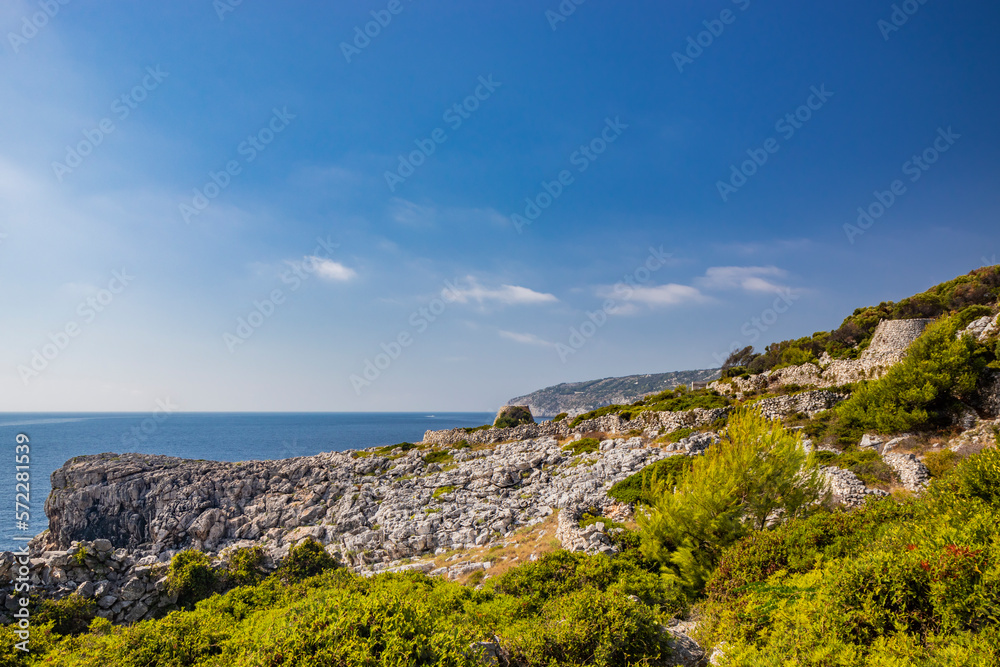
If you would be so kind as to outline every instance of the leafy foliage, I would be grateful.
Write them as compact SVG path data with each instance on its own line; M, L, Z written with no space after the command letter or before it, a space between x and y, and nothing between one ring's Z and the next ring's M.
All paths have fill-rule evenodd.
M595 438L581 438L570 442L562 447L563 451L569 452L575 456L584 453L592 453L598 451L600 446L601 441Z
M975 390L979 376L988 361L971 337L956 337L959 322L954 318L948 318L930 325L922 336L915 341L905 359L893 367L880 380L861 384L849 399L835 408L846 428L858 431L872 430L882 433L895 433L948 422L948 416L959 399L970 396Z
M857 513L823 514L795 521L773 532L752 534L726 551L707 587L710 597L703 609L706 641L726 641L726 665L880 666L993 665L1000 659L1000 493L1000 451L991 448L958 464L953 472L936 481L923 497L900 505L890 499L873 502Z
M226 573L227 583L232 586L241 586L256 585L264 578L265 572L263 565L265 558L264 549L258 546L235 549L230 555Z
M189 549L176 554L171 561L168 574L168 590L173 594L177 594L177 605L183 608L191 608L197 602L211 595L215 590L218 582L216 573L213 569L209 558L202 552Z
M652 491L654 502L648 514L637 515L643 536L642 551L649 559L660 562L666 576L681 583L692 594L699 593L724 549L753 529L762 530L772 522L807 515L821 499L823 486L812 458L803 448L800 436L793 435L776 422L769 422L756 412L741 410L731 416L723 440L695 459L690 470L676 487L659 484Z
M814 333L811 337L782 341L768 345L762 354L756 355L751 348L734 353L731 367L726 367L725 378L740 374L738 369L744 368L751 373L760 373L783 366L799 364L818 360L824 352L835 358L855 358L868 346L880 321L919 318L936 318L958 313L963 327L974 319L994 312L1000 295L1000 266L981 268L896 303L884 302L876 306L856 309L835 331Z
M661 628L664 615L679 609L684 599L656 574L641 568L635 560L559 552L511 571L479 590L419 574L384 574L366 578L340 569L285 584L277 574L254 586L240 587L200 602L194 611L174 612L161 619L126 627L92 624L90 632L76 636L50 636L40 629L30 658L12 654L10 665L43 664L64 667L218 667L222 665L253 665L309 667L320 665L354 665L474 667L483 663L476 643L497 640L511 665L583 664L613 667L661 662L670 651Z
M660 486L667 488L677 485L690 468L693 461L691 457L680 455L669 457L645 467L638 472L613 485L608 491L608 496L624 503L650 505L655 502L654 487Z
M312 539L307 539L291 549L288 556L281 564L279 568L279 573L282 579L287 582L299 581L319 574L327 570L338 567L338 562L334 557L327 553L323 545Z

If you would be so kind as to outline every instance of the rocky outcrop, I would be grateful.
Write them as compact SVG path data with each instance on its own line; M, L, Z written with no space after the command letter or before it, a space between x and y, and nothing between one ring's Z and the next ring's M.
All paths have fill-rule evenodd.
M73 594L96 602L98 616L120 623L130 623L157 615L174 607L177 600L176 595L169 592L167 585L167 566L153 558L137 560L124 548L115 549L109 540L99 539L90 542L72 542L67 549L41 553L30 559L30 580L32 593L48 598L59 598ZM5 582L0 594L0 602L8 613L17 610L17 602L11 586L11 570L19 566L20 559L13 552L0 553L0 581Z
M560 542L563 548L569 551L574 551L590 553L603 553L609 555L616 554L618 550L613 544L607 531L605 523L600 521L582 528L578 525L582 515L579 510L564 509L558 514L556 537Z
M989 315L975 320L966 327L959 335L969 335L975 338L980 342L986 342L992 337L1000 333L1000 315L995 316Z
M51 530L38 539L38 548L62 551L72 543L100 536L135 553L157 556L190 547L214 553L228 546L254 542L264 545L276 560L284 555L290 545L307 536L316 539L356 566L401 559L439 550L477 546L545 517L556 509L604 505L607 487L669 454L636 438L606 440L598 452L576 456L562 450L553 437L502 444L487 450L455 449L447 466L426 462L419 450L392 453L342 452L278 461L234 463L205 462L138 455L101 455L75 458L53 475L53 490L46 505Z

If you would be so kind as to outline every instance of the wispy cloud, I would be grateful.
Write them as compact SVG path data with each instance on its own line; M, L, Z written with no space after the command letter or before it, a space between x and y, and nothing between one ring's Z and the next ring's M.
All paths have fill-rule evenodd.
M418 228L430 228L440 226L451 226L460 225L464 227L505 227L510 225L509 219L494 208L458 207L441 207L419 204L395 196L389 206L389 217L401 225Z
M356 271L338 262L325 258L310 256L306 260L311 261L316 273L320 278L337 282L347 282L358 276Z
M463 282L465 286L452 290L452 296L458 303L466 303L474 301L480 304L491 302L507 305L532 305L558 302L558 298L551 294L538 292L527 287L503 284L498 288L488 288L481 286L475 278L468 276Z
M706 270L705 276L696 280L696 284L706 290L727 290L740 289L750 292L763 292L772 293L788 287L773 280L787 277L787 272L775 266L749 266L745 267L731 266L728 267L712 267Z
M533 334L527 333L520 333L503 330L498 332L501 337L515 342L520 344L544 347L555 347L554 343L545 340Z

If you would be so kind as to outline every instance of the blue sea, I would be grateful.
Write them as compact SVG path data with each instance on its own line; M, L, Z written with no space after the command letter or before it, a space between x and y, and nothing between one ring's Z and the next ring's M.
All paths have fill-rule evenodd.
M107 452L157 454L187 458L226 461L278 459L421 440L425 431L491 424L495 414L488 413L160 413L157 418L148 413L0 413L0 453L9 463L6 472L0 469L0 551L15 549L22 544L12 538L37 535L49 526L43 508L50 489L50 474L74 456ZM15 458L16 439L20 433L28 437L30 449L30 518L28 530L19 530L15 524L16 477Z

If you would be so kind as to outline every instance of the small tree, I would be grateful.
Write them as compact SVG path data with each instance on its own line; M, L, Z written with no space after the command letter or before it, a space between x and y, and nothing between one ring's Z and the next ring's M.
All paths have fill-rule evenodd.
M336 559L328 553L321 544L310 537L291 549L288 556L281 564L279 569L282 579L287 583L293 583L321 573L326 570L335 568L339 565Z
M648 513L639 513L637 517L642 533L642 551L645 556L660 563L665 575L678 581L692 594L699 592L725 548L752 530L762 530L774 524L808 514L823 498L825 486L811 454L807 454L799 435L785 430L778 422L769 422L757 412L741 409L730 417L723 439L698 458L677 486L655 485L650 494L653 504Z
M168 589L172 594L176 594L178 606L189 609L194 607L195 603L210 596L215 590L217 582L217 576L208 557L200 551L190 549L177 553L171 561L168 576Z

